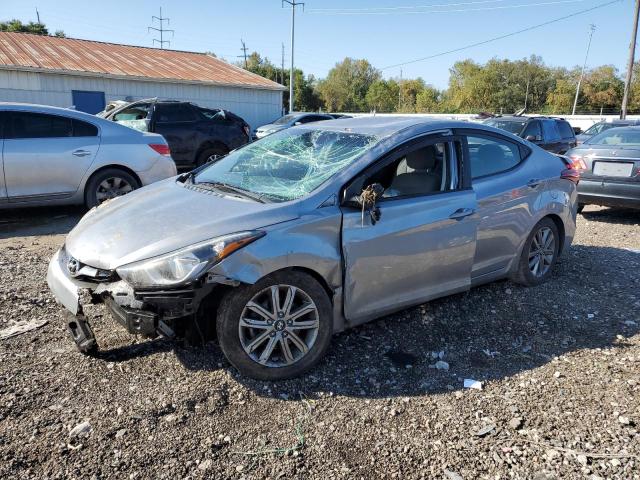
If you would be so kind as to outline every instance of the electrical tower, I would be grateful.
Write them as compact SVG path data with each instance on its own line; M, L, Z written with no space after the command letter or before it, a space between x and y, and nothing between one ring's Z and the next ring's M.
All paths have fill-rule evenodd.
M148 26L148 32L152 30L159 32L160 36L159 40L155 38L153 40L153 46L157 41L160 45L160 49L164 49L164 45L166 44L170 47L170 41L164 39L164 33L167 32L171 33L173 38L174 30L164 28L164 22L166 21L168 26L170 23L170 19L162 16L162 9L160 6L160 16L152 16L152 23L157 20L159 24L159 28L152 26Z

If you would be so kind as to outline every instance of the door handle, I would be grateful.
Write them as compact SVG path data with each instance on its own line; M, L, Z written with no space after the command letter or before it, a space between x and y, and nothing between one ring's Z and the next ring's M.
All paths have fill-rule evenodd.
M460 220L475 213L475 209L467 208L460 208L454 212L448 217L451 219Z
M73 155L79 157L83 157L91 155L91 152L86 150L77 150L72 152Z
M534 188L538 186L541 182L541 180L539 179L532 179L527 182L527 186L531 188Z

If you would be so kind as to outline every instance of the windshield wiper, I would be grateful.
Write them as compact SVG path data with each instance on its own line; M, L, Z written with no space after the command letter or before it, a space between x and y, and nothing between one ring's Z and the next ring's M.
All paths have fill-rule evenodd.
M263 199L263 195L244 189L240 187L222 182L215 182L202 181L198 182L194 182L195 185L206 185L211 186L222 191L232 192L244 197L252 199L261 203L265 203L267 202Z

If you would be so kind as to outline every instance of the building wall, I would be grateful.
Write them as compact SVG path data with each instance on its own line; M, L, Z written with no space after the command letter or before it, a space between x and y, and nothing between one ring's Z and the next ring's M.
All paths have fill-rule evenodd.
M72 107L72 90L100 91L105 93L106 102L114 100L135 100L154 97L189 101L205 107L223 108L229 110L245 119L253 128L270 122L282 115L282 92L269 90L174 83L117 79L16 71L0 70L0 101L33 103L63 107Z

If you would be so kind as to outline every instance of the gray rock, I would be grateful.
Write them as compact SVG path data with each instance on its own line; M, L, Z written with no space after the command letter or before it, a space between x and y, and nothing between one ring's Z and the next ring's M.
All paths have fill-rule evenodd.
M71 438L88 436L92 430L92 426L88 421L84 421L74 427L69 433L69 437Z

